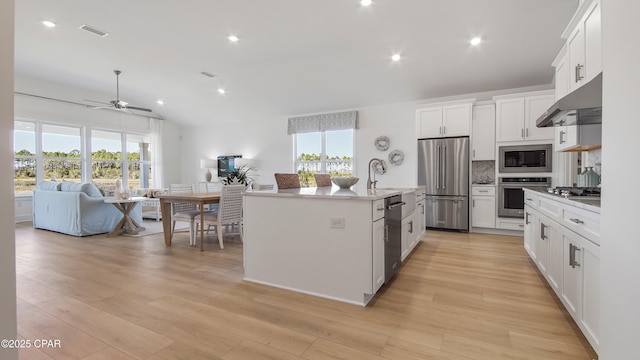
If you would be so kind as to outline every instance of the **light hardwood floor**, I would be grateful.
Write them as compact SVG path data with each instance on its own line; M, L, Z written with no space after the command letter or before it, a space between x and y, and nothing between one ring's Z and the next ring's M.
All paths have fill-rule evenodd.
M35 229L25 223L16 225L16 245L19 337L26 340L44 339L61 340L61 348L22 349L19 359L84 359L89 360L150 359L226 359L302 359L313 360L336 359L441 359L445 360L554 359L595 359L596 355L528 259L519 237L429 231L393 281L384 287L372 303L364 308L242 281L242 245L239 240L227 241L224 251L218 248L214 236L210 236L204 252L188 246L188 233L176 233L173 247L166 248L161 234L139 237L107 237L103 235L80 238Z

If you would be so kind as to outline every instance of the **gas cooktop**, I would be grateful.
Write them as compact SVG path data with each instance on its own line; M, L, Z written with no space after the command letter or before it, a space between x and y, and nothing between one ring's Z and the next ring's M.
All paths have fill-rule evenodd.
M601 189L597 187L556 187L554 188L548 188L547 192L554 194L566 196L580 196L601 197Z

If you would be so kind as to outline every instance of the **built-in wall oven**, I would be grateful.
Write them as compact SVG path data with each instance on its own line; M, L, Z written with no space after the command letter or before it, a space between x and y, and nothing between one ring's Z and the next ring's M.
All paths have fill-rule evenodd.
M524 196L523 187L532 188L537 188L545 190L551 187L551 177L500 177L498 184L498 217L524 218Z
M536 145L499 146L499 173L539 173L552 172L552 144L539 144Z

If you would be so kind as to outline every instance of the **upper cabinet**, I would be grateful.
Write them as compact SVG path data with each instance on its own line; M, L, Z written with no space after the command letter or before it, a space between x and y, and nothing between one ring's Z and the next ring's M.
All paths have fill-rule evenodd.
M472 123L472 160L495 160L495 104L491 103L492 104L475 105L473 106Z
M553 103L555 99L554 93L550 91L547 91L521 96L495 97L496 101L496 142L517 141L542 140L554 140L554 135L553 128L536 128L536 119L543 114Z
M567 47L569 82L569 92L578 88L592 79L602 71L601 40L601 29L600 0L595 0L590 2L585 2L577 11L564 34L563 37L567 39ZM558 79L556 76L556 85L558 86ZM556 73L558 70L558 64L556 64Z
M471 115L472 101L461 103L444 103L422 108L416 109L417 135L418 139L425 138L452 137L463 136L469 136L471 128Z

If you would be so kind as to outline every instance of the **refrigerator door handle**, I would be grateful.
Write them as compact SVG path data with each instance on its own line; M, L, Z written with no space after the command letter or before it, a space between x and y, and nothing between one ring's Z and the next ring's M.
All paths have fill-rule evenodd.
M436 148L436 168L435 166L436 172L436 189L440 189L439 185L440 181L440 145L437 145Z
M446 174L447 154L447 147L446 145L442 148L444 148L443 154L442 169L443 167L442 174L442 189L446 189Z

